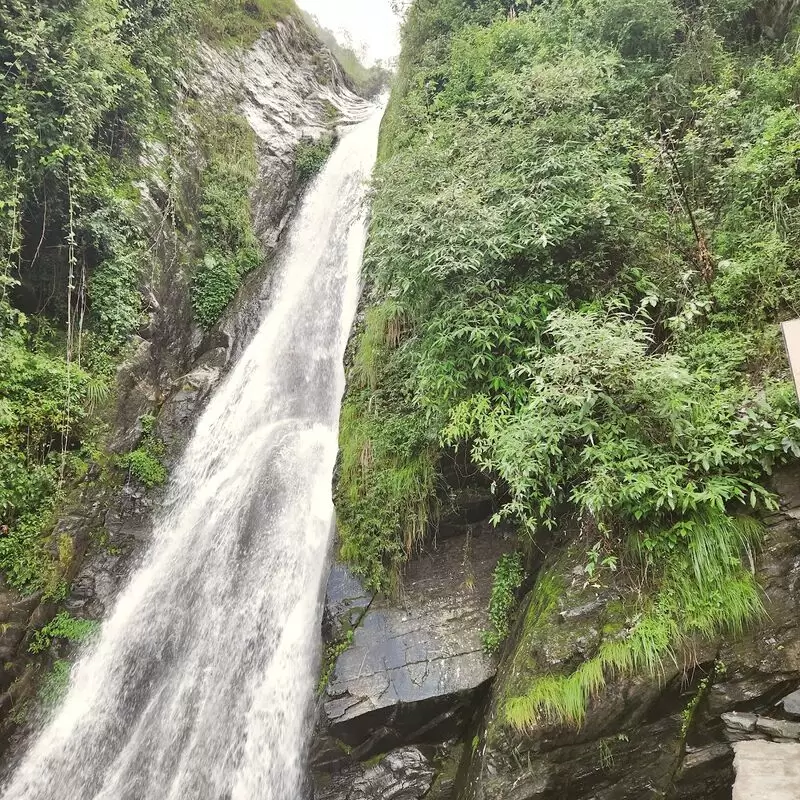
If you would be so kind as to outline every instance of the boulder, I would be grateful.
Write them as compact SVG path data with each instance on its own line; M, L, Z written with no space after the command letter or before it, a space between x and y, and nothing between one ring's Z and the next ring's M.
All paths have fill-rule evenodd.
M361 759L406 743L443 741L457 734L476 706L495 671L495 661L482 649L481 632L489 626L487 608L494 566L505 544L489 533L481 536L449 538L410 563L403 585L402 598L399 602L377 597L369 605L355 631L352 644L337 658L322 708L329 733L357 750Z
M780 701L784 711L788 715L794 718L800 718L800 690L796 690L785 697Z
M354 765L348 770L326 781L324 786L318 786L314 796L316 800L418 800L429 795L436 771L427 757L417 747L405 747L393 751L382 757L372 766Z
M323 615L323 638L329 642L340 641L347 632L356 630L372 603L375 595L366 589L358 579L342 563L334 563L328 577Z
M391 752L376 765L368 770L359 778L354 781L352 789L348 796L348 800L418 800L426 795L433 782L434 770L420 750L414 747L408 747Z

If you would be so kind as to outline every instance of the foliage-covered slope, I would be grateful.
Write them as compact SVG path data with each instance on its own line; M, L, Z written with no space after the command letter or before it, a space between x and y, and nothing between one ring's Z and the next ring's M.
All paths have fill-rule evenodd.
M132 453L104 457L104 407L111 405L116 368L126 358L130 338L147 325L159 279L163 230L176 230L182 250L176 255L192 277L188 291L196 320L206 328L214 324L234 295L244 274L262 261L253 225L249 194L256 177L255 139L249 124L232 108L210 108L186 98L180 84L188 78L199 36L230 46L248 44L286 15L297 13L293 0L221 3L210 0L35 0L0 0L0 242L0 569L12 587L58 596L67 589L61 577L70 553L55 553L50 534L59 498L99 459L118 477L128 473L147 486L164 482L163 449L147 416L140 420L141 443ZM184 184L190 182L192 195L184 202ZM164 215L154 225L148 214Z
M129 334L139 325L143 308L139 288L148 269L148 250L137 215L139 194L131 182L142 174L138 162L144 140L166 132L170 120L165 111L175 91L175 72L197 9L189 2L161 3L84 0L71 4L6 0L0 4L0 57L5 75L0 88L0 415L0 522L4 526L0 546L0 564L12 586L56 594L64 590L53 570L43 538L60 488L86 470L98 433L93 413L108 397L116 361Z
M584 698L602 683L603 670L649 667L686 635L741 627L759 615L761 594L741 559L758 546L758 526L742 514L774 504L763 480L777 463L800 455L800 421L776 323L800 315L800 178L800 68L793 5L721 0L701 4L656 0L559 0L529 5L498 0L416 0L406 16L400 72L384 128L366 265L370 301L343 413L341 474L337 502L342 554L374 586L387 588L436 511L441 452L463 449L494 482L500 517L514 521L523 536L557 523L565 511L578 516L591 568L629 569L643 591L637 622L618 651L585 668L571 697ZM568 714L564 684L511 704L513 721L521 724L544 709L580 718L574 703Z

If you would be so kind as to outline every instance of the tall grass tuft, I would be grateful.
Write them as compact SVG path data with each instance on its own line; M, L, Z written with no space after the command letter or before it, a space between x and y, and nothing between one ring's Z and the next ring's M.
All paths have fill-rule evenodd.
M754 518L732 516L716 510L699 512L665 532L666 539L679 541L679 549L663 562L649 601L639 611L638 617L621 638L603 641L595 656L567 675L545 675L535 680L525 694L507 699L504 710L506 722L520 731L541 723L582 725L591 699L605 688L607 679L640 672L657 678L663 671L665 659L678 663L678 653L696 634L710 639L727 631L739 633L764 614L761 589L742 561L743 555L751 560L760 543L763 529Z

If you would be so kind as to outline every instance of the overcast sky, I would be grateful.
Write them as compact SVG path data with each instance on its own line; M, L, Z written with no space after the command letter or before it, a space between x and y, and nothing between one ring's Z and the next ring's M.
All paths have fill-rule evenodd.
M317 17L323 26L337 33L343 30L348 31L357 46L365 45L368 59L388 59L398 54L398 23L389 6L389 0L297 0L300 6Z

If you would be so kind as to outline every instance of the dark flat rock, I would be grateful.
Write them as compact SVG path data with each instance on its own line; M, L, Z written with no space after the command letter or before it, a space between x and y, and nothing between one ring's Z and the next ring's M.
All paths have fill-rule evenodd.
M494 565L507 546L497 535L451 537L409 565L400 603L376 598L368 608L355 632L352 646L339 656L328 688L324 711L331 732L352 747L366 747L361 757L407 742L442 740L458 729L473 705L476 694L491 680L497 668L494 659L483 652L480 633L489 626L487 608ZM336 594L327 604L335 607L345 595L356 595L345 601L362 605L368 601L344 576L334 573L331 580Z

